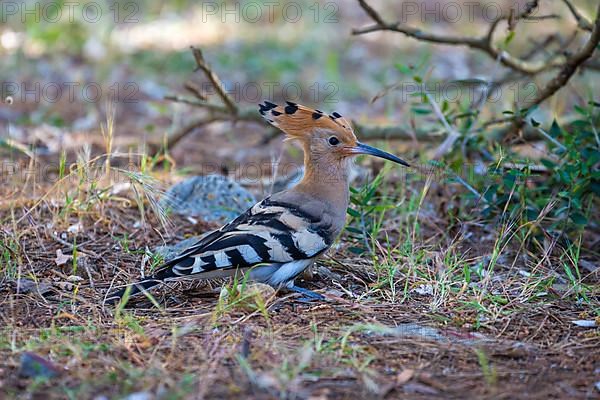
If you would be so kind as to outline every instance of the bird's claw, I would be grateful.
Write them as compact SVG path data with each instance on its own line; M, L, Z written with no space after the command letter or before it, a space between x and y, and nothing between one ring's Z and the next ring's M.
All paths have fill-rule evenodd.
M301 287L293 285L286 288L289 290L303 295L305 296L298 298L297 301L307 303L318 301L323 301L327 299L323 295Z

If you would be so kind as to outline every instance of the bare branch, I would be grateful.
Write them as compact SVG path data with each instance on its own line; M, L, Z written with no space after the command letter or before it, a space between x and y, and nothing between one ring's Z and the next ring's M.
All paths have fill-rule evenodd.
M493 43L493 36L500 22L507 20L511 16L502 16L493 21L485 35L481 37L456 36L436 34L428 32L425 32L420 29L404 25L399 22L391 23L386 23L378 12L368 5L365 0L358 0L360 5L365 11L376 23L376 24L360 29L355 29L351 32L355 35L364 34L379 31L391 31L401 33L407 36L418 40L432 43L459 46L466 46L485 53L495 60L499 60L503 65L521 73L528 75L533 75L549 69L559 67L562 63L563 56L558 54L551 57L547 60L540 62L532 63L518 58L511 55L507 52L496 48ZM520 15L512 17L517 20L531 18L530 15L537 6L537 1L531 3ZM541 17L544 18L555 18L558 16L552 15Z
M167 138L166 148L171 149L180 141L194 130L220 120L218 117L209 117L196 121L190 123L184 126L174 133Z
M363 9L377 24L381 25L385 25L384 21L378 13L364 0L358 0L360 5Z
M215 110L208 116L187 124L168 137L166 145L167 148L172 148L184 138L196 129L209 125L216 122L225 122L229 121L233 123L240 121L263 124L264 120L255 109L243 110L234 115L227 112L227 110L223 108L222 110ZM184 103L205 108L206 104L191 103L183 100ZM176 97L172 96L171 100Z
M237 107L234 102L226 92L224 91L222 82L216 74L212 70L205 61L200 49L191 46L192 51L197 65L197 71L198 69L202 70L211 83L218 95L229 110L231 114L236 114L238 111Z
M352 32L353 35L357 35L386 30L398 32L418 40L440 44L457 45L464 45L475 48L483 49L484 45L482 39L463 36L457 36L441 35L425 32L419 29L407 26L404 26L397 22L389 24L385 23L381 24L378 23L361 29L354 29Z
M184 84L184 88L194 95L195 97L201 101L206 101L208 100L206 96L202 92L200 88L194 83L190 81L189 81L185 83Z
M590 32L593 30L593 24L586 19L586 18L582 16L578 9L572 4L570 0L562 0L569 9L571 13L577 22L579 28Z
M600 41L600 5L599 3L596 17L591 34L586 44L576 53L568 58L556 76L546 84L546 85L532 103L536 105L540 104L553 95L569 81L579 67L589 59L593 54Z

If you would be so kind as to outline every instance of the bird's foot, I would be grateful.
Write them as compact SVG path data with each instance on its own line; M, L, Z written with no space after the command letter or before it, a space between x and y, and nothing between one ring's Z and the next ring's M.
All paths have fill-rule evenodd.
M320 294L304 288L294 285L286 287L288 290L294 292L302 294L304 296L296 300L307 303L317 301L323 301L327 299Z

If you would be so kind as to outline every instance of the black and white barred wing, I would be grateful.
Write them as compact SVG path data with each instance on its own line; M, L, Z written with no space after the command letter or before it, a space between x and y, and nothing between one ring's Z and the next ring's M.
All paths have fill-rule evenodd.
M167 264L165 269L169 270L169 277L173 278L206 273L213 271L250 267L260 264L281 264L293 261L312 259L331 246L327 238L318 228L319 219L302 211L299 207L284 203L271 201L268 197L228 224L204 238L181 255Z

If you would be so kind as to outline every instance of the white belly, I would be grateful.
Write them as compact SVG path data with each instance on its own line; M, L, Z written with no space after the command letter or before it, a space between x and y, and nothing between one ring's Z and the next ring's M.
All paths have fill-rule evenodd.
M199 279L208 279L223 278L239 274L245 274L249 273L249 280L268 284L276 288L280 286L288 286L293 285L294 278L300 274L313 263L314 259L308 259L304 260L300 260L279 264L269 264L259 265L250 269L246 268L242 270L232 269L214 270L196 274L192 277ZM192 276L187 277L183 276L172 279L167 279L164 281L171 281L189 278Z
M250 279L268 284L274 287L292 285L294 278L300 274L313 263L314 259L312 259L293 261L277 265L270 265L258 266L250 270Z

